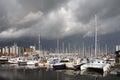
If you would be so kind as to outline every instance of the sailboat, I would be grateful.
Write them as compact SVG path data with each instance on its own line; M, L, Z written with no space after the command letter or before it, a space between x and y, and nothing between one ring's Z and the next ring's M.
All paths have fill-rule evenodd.
M55 70L59 70L66 69L66 67L65 63L63 63L61 62L61 58L62 57L58 56L58 58L55 64L53 64L53 69ZM57 53L59 54L59 40L57 40Z
M98 70L102 72L106 72L109 71L110 67L110 63L109 65L104 59L97 58L97 19L95 14L95 25L96 23L95 28L95 57L90 59L90 62L85 64L81 66L81 70L93 69Z

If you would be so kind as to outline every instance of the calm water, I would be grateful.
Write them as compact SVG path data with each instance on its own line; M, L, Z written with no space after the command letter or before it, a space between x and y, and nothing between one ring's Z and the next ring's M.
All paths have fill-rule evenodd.
M108 73L109 74L96 73L92 71L83 72L70 70L63 70L55 71L51 69L42 69L38 67L32 66L28 65L30 66L26 66L10 65L0 65L0 80L120 80L120 77L115 75L111 75Z

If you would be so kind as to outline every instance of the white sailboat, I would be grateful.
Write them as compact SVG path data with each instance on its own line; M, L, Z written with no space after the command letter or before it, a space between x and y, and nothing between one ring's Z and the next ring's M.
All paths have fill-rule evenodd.
M66 67L65 63L61 63L60 55L59 57L58 55L58 59L54 65L53 63L53 69L56 70L66 69ZM59 40L57 40L57 52L59 55L60 50L59 52Z
M102 71L103 72L109 71L110 67L110 63L109 65L104 59L98 59L97 56L97 19L95 15L95 21L96 25L95 30L95 58L92 58L89 63L87 63L81 66L81 70L93 69L97 69Z

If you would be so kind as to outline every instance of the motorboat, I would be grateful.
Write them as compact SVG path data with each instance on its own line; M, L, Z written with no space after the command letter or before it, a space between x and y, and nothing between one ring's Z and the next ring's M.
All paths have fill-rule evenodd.
M65 64L67 70L68 69L73 69L74 67L73 63L74 64L73 62L74 61L68 58L64 58L60 60L60 64L61 63Z
M10 64L18 64L19 61L23 61L19 58L21 57L13 57L9 59L8 62Z
M57 63L53 64L53 69L55 70L59 70L66 69L66 65L63 63Z
M8 58L5 56L0 56L0 63L7 63L8 62Z
M53 65L53 69L55 70L59 70L66 69L66 64L61 62L60 61L57 57L56 59L52 59L54 60L50 63Z
M39 61L35 60L27 60L27 65L38 65Z

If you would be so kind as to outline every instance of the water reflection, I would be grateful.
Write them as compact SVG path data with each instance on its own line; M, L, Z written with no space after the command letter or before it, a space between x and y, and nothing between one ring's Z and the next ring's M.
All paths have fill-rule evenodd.
M0 80L95 80L97 75L98 79L99 80L114 80L115 77L115 80L119 80L120 78L115 76L108 75L108 74L104 76L104 74L88 71L82 71L66 70L61 70L55 71L51 69L42 69L38 67L40 66L28 65L21 66L13 64L12 65L8 64L10 65L6 64L8 65L0 65Z
M1 79L0 80L35 80L33 79L38 80L40 79L45 80L49 80L49 78L55 80L55 77L51 77L56 74L54 72L50 72L43 69L41 69L33 65L27 65L23 66L15 65L1 65L0 68L1 66L0 71L0 77Z
M83 75L88 75L95 76L104 77L108 75L108 72L99 72L92 70L88 70L86 71L80 71L80 74Z

